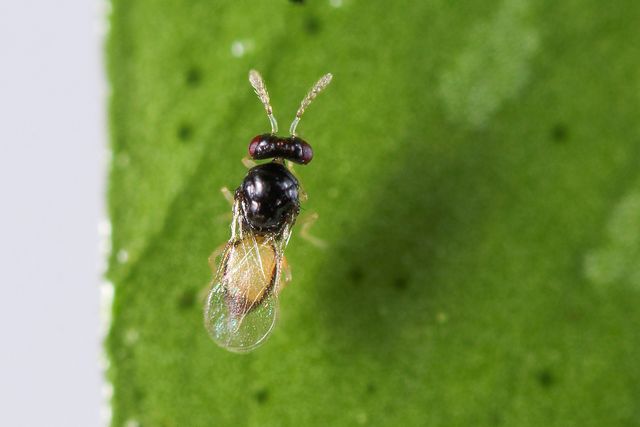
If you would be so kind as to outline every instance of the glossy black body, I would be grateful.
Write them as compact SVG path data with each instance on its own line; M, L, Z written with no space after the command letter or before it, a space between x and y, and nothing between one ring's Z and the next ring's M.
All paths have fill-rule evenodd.
M251 141L249 147L249 155L254 159L258 160L274 158L282 158L300 164L307 164L313 159L313 151L310 145L305 141L298 137L294 136L283 138L273 134L264 134L254 137Z
M299 184L296 178L285 166L278 162L272 162L253 167L248 172L241 185L236 191L236 196L240 201L245 226L255 233L279 233L286 224L293 224L300 208L298 193Z

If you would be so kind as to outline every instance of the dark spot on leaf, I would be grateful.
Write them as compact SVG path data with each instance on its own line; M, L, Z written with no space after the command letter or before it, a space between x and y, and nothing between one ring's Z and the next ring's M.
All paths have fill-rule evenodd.
M257 403L262 404L266 403L268 401L269 397L269 393L267 389L263 388L258 390L254 393L254 397Z
M490 424L495 426L500 425L503 423L503 417L501 413L497 411L492 411L489 416L490 420Z
M573 322L578 322L582 321L585 317L585 313L578 307L569 307L565 313L565 318Z
M371 383L368 383L366 387L366 390L367 394L373 394L376 392L376 388L375 384Z
M362 269L359 266L355 266L349 271L348 275L349 279L355 284L357 284L361 283L364 277L364 273Z
M566 142L569 136L569 133L567 128L564 124L560 123L554 125L551 130L550 132L551 134L551 138L557 143L562 143Z
M557 380L553 372L549 369L543 369L536 374L536 378L541 387L550 388L554 386Z
M194 87L199 85L202 79L202 74L199 68L193 67L191 67L186 71L185 76L185 81L187 85L192 86Z
M316 34L321 30L321 26L320 22L316 17L312 16L310 16L305 20L304 24L304 28L307 33L312 34Z
M304 3L304 0L290 0L291 3L302 4Z
M187 310L191 308L195 305L196 297L196 289L187 289L182 292L178 297L177 302L178 307L183 310Z
M192 138L193 134L193 129L191 125L184 123L179 126L177 131L177 135L180 140L184 142L188 141Z
M409 281L408 278L404 277L398 277L393 281L393 285L395 289L399 291L403 291L407 289Z

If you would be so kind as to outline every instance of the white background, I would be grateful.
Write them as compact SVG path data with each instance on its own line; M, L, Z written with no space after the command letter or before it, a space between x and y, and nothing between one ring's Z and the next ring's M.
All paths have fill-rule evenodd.
M99 0L0 0L0 349L0 426L38 426L90 427L104 424L106 414L102 394L99 288L102 257L99 253L98 223L104 216L103 201L106 153L105 118L106 86L102 70L103 34L106 27L106 13Z

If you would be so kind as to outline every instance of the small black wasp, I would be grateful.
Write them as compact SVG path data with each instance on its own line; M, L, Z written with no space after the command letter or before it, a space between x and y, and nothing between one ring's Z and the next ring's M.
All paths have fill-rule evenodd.
M332 80L332 74L326 74L318 80L302 101L290 128L290 137L277 136L277 126L266 87L260 74L252 69L249 74L250 82L266 110L271 126L271 133L258 135L252 139L249 145L249 155L253 160L273 159L267 163L256 165L250 160L246 161L252 165L242 183L232 195L227 189L222 191L232 203L231 237L224 247L217 264L218 252L214 253L208 260L215 274L205 306L205 325L212 339L222 347L235 352L247 352L261 345L269 335L276 322L278 310L278 295L284 286L281 279L284 272L284 283L291 279L284 252L300 210L300 199L304 194L297 179L292 172L291 162L305 165L312 160L313 150L307 142L296 136L296 128L305 110L313 100ZM303 228L304 233L308 227L308 222Z

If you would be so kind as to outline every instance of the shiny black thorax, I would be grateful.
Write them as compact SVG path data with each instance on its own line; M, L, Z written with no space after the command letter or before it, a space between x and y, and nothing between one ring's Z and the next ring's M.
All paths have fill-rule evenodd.
M300 207L298 194L299 186L298 180L285 166L278 162L272 162L253 167L248 172L241 185L236 191L235 195L240 202L240 207L243 219L243 226L258 234L269 233L278 233L282 231L285 225L293 223L299 211Z

